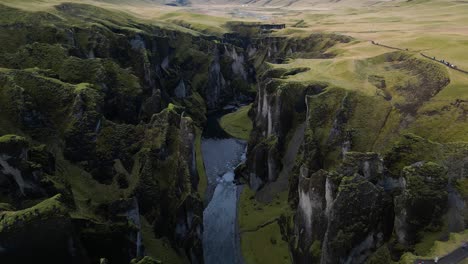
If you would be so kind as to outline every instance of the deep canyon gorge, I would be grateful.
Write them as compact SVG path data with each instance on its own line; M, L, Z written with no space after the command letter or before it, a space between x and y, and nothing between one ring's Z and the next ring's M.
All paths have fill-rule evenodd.
M389 50L353 61L354 78L366 83L365 89L345 80L347 71L334 72L327 66L345 56L344 46L362 45L363 41L339 32L318 32L283 36L276 31L284 27L274 23L231 21L225 24L222 34L210 34L184 23L150 22L117 10L73 2L56 4L48 11L28 11L0 2L0 263L105 263L114 264L181 263L234 264L267 263L368 263L413 263L418 255L425 256L435 240L452 241L454 233L466 235L468 189L468 100L454 98L437 100L454 82L447 67L406 50ZM321 63L308 66L299 63L309 60ZM301 65L291 65L292 59Z

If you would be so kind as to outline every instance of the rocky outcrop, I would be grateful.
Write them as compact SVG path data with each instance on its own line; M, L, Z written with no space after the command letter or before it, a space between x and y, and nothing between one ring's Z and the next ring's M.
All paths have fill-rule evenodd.
M248 177L252 189L260 189L265 183L275 181L282 168L281 159L284 151L288 143L286 139L289 133L293 133L295 128L302 120L306 107L303 99L306 94L315 94L322 90L322 85L304 85L297 83L284 83L278 80L267 78L259 84L259 88L256 100L253 106L252 117L254 120L254 129L251 135L248 147L248 153L247 166L250 170Z
M388 221L392 213L391 200L387 195L382 188L374 185L358 174L357 176L345 177L341 180L336 197L333 202L333 205L328 216L328 226L323 243L322 254L320 263L363 263L371 254L376 249L390 236L391 232Z
M297 247L301 248L300 253L296 254L295 259L298 262L306 262L308 259L316 262L320 261L320 246L324 239L327 228L327 219L333 204L333 197L334 197L330 175L325 171L320 171L310 174L307 168L301 167L299 182L299 200L296 213L294 234L297 238ZM318 249L313 244L319 244Z
M79 263L98 262L104 257L111 263L127 263L134 258L138 259L148 253L141 238L142 216L151 226L150 231L155 238L170 242L170 252L194 263L203 263L201 238L203 205L197 192L198 180L194 151L195 126L203 126L207 109L217 109L226 102L245 97L251 82L255 81L255 72L249 64L242 48L210 38L157 27L130 20L108 10L81 4L66 3L57 5L55 11L61 18L45 12L31 12L24 16L23 11L0 5L2 17L24 17L26 21L2 21L0 27L3 45L0 49L1 67L6 69L0 73L0 134L17 133L27 137L4 136L0 141L0 200L3 208L15 207L24 210L58 193L63 196L63 203L69 208L68 225L63 229L75 230L74 236L78 242L77 251L84 256ZM39 233L48 231L49 226L36 224ZM68 262L57 255L57 262Z
M140 183L137 189L137 195L140 205L141 213L149 222L154 223L154 227L165 226L165 229L156 229L158 237L165 236L174 239L178 247L185 249L187 256L191 257L193 263L203 263L203 254L201 246L201 241L203 204L197 194L198 178L196 171L194 159L194 125L189 118L183 117L174 110L167 109L154 116L146 133L148 140L139 154L140 174ZM160 202L155 204L155 200Z
M395 196L396 217L395 218L395 232L399 243L403 245L410 245L415 243L418 239L417 234L426 227L441 226L442 216L445 214L448 202L448 193L447 189L448 181L446 169L438 164L430 162L418 162L403 169L402 174L404 184L400 195Z
M298 190L299 195L294 227L295 244L291 244L293 251L296 263L306 263L311 260L315 263L363 263L371 253L390 237L391 231L391 225L392 205L390 196L385 192L383 188L371 182L371 179L378 177L379 171L367 171L368 175L364 176L359 173L366 172L361 166L349 167L350 162L354 161L358 164L367 164L369 156L362 153L352 153L350 159L346 158L343 166L332 172L321 170L311 173L307 166L303 165L300 170ZM369 166L378 166L379 162L369 164Z
M44 145L35 146L31 146L28 140L23 137L15 135L5 135L0 138L0 191L3 197L7 198L6 202L17 205L21 205L23 201L30 199L34 199L46 197L57 192L50 184L47 174L53 174L55 170L55 165L53 155L46 150Z
M405 135L398 141L388 132L400 129L408 124L410 112L402 112L404 121L389 123L395 110L384 97L367 95L351 90L320 84L320 89L304 94L295 94L296 98L305 98L305 135L293 169L289 175L289 200L294 214L285 213L281 218L282 233L287 238L295 263L365 263L371 256L397 260L401 248L410 249L422 238L415 236L425 230L440 230L443 226L441 220L447 211L440 209L447 206L456 219L451 225L460 227L463 218L459 212L465 211L459 196L451 195L451 203L447 198L447 193L455 190L445 176L429 176L431 183L425 188L430 195L420 194L421 198L431 196L434 200L427 199L428 222L411 224L407 217L409 208L403 208L414 202L403 194L408 192L406 179L412 175L414 185L427 180L425 174L445 175L445 168L453 168L453 177L459 179L462 161L460 153L464 153L465 147L439 144L411 135ZM282 89L281 85L291 71L276 68L263 71L264 82L260 83L258 96L251 115L255 122L249 149L247 165L250 170L250 183L255 188L269 188L269 184L281 170L281 165L274 170L269 170L268 158L284 156L284 142L290 139L288 129L294 128L294 123L288 123L290 119L300 116L299 112L292 112L280 107L288 100L281 94L294 89ZM436 172L407 172L416 164L432 164ZM423 77L422 82L430 82L432 87L444 87L447 80L440 76L435 79ZM404 55L397 60L403 65L415 63ZM408 98L405 104L417 108L421 105ZM288 113L289 120L282 118L278 113ZM377 256L375 251L384 252ZM257 140L262 137L269 141ZM425 98L435 95L435 91ZM281 164L277 159L274 164ZM398 242L398 237L405 238Z
M447 176L447 171L454 170L452 176L456 178L460 177L460 168L466 148L463 144L455 144L442 145L408 134L383 157L375 153L347 152L341 164L330 172L322 170L314 171L314 163L305 163L300 167L297 193L298 197L294 225L283 231L290 239L290 245L296 263L364 263L379 248L386 243L392 243L392 249L398 244L405 248L410 248L421 239L420 234L426 230L439 230L443 225L443 217L449 211L461 221L460 213L467 210L459 202L450 202L447 195L454 190ZM445 232L456 231L455 224ZM395 248L394 254L399 254Z

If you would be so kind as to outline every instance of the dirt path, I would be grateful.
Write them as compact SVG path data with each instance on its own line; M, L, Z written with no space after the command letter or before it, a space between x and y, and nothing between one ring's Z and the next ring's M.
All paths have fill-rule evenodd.
M466 71L462 69L460 69L452 64L448 63L444 60L439 60L426 54L422 53L420 53L420 55L426 58L442 64L453 70L455 70L463 73L468 74L468 71ZM371 44L378 46L384 47L390 49L404 51L409 51L409 49L403 49L396 47L390 46L375 42L376 41L371 41Z

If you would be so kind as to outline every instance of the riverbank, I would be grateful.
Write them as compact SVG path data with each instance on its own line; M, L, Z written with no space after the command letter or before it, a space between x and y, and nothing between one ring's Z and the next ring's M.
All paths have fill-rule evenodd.
M220 120L220 125L226 133L228 133L230 136L244 140L248 140L253 126L252 122L249 117L248 114L253 104L248 104L250 105L240 107L237 111L224 115Z

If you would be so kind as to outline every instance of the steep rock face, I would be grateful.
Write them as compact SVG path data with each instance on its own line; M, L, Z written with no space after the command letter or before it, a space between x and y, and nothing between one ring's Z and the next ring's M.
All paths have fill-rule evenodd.
M466 153L466 146L462 144L439 144L408 134L383 157L373 153L347 152L341 164L331 172L321 170L314 172L315 163L304 163L300 169L297 194L297 207L293 225L283 231L290 239L290 246L295 259L299 263L364 263L382 244L391 243L393 248L398 244L409 249L419 241L421 232L441 229L444 216L456 219L450 220L447 232L459 231L460 223L465 223L466 210L457 185L463 171L460 166L465 165L462 153ZM448 199L451 193L452 200Z
M353 173L357 173L363 176L368 180L372 182L376 182L383 178L384 170L383 159L376 153L370 152L366 153L354 152L344 152L344 157L343 162L339 168L339 172L344 175L352 175Z
M326 53L327 50L338 43L348 43L353 39L347 36L332 34L316 33L304 38L267 37L256 39L247 48L249 54L260 53L264 60L274 63L283 63L288 58L327 58L335 56L331 53Z
M391 201L384 192L383 189L374 185L360 176L353 176L350 178L344 177L339 186L339 190L333 203L333 206L328 217L328 226L323 245L321 263L363 263L374 250L382 245L383 241L390 236L388 225L388 216L391 215Z
M196 191L198 183L194 159L194 128L191 120L181 116L173 110L167 109L154 116L146 133L148 139L139 155L139 163L141 167L140 183L137 189L137 195L141 205L141 213L155 227L166 225L166 229L157 229L156 235L169 237L174 239L179 247L185 249L188 256L192 257L192 263L203 263L203 254L201 246L202 218L203 205ZM154 205L154 201L160 202Z
M299 182L299 200L296 212L294 233L297 241L297 245L300 249L295 255L295 261L300 262L305 262L311 260L316 262L320 261L320 247L324 238L327 227L327 217L329 216L334 196L329 173L325 171L318 171L309 175L308 168L301 167ZM313 246L315 244L319 246Z
M447 207L448 199L447 185L448 181L446 169L438 164L430 162L427 163L419 162L412 165L405 167L402 172L404 181L402 193L395 197L396 216L395 219L395 230L399 243L404 245L413 244L417 241L418 232L429 226L436 226L440 225L442 215L444 214Z
M73 27L63 21L59 22L53 14L47 14L42 17L40 13L32 13L30 19L37 19L42 22L34 26L47 40L39 39L24 25L25 21L19 21L17 26L22 29L15 34L24 38L24 42L14 38L6 39L2 51L6 53L6 66L21 68L39 66L47 69L51 68L62 73L59 78L70 83L74 81L96 83L106 89L114 89L120 86L129 86L131 80L140 86L140 91L125 99L133 99L135 108L121 116L127 122L135 122L141 114L148 120L152 114L161 111L154 104L154 96L160 93L164 106L172 97L187 98L186 101L193 101L192 95L199 93L209 101L208 108L214 109L242 94L238 87L248 86L248 82L255 79L255 72L245 58L244 51L227 43L217 43L208 38L199 37L177 31L154 27L134 21L127 26L128 20L116 15L116 19L104 26L101 24L114 14L106 10L84 5L68 3L55 6L59 14L78 23ZM107 74L108 69L99 69L99 61L110 59L123 68L131 68L133 73L138 79L127 78L114 81L108 80L116 76ZM36 55L36 59L18 62L15 54L17 47L25 44L33 45L29 55ZM60 44L41 52L54 61L42 60L35 46L43 44ZM1 11L6 15L20 11L3 6ZM9 25L2 28L2 34L12 33ZM63 54L76 56L62 63ZM82 59L87 66L92 62L93 67L80 67ZM217 78L210 77L205 73L210 70ZM65 66L72 69L58 71ZM65 47L61 55L56 52ZM146 109L140 109L141 104L146 105ZM91 27L86 23L95 22ZM186 89L181 89L181 81ZM89 21L82 21L85 16ZM138 32L131 27L139 28ZM55 54L52 59L49 54ZM125 110L114 108L118 111ZM218 80L224 78L224 82Z
M466 156L468 149L466 143L455 143L441 144L410 134L405 136L384 156L384 162L391 179L397 178L399 182L397 190L402 192L397 192L398 198L404 198L408 192L408 176L412 179L415 187L422 182L428 181L430 182L421 189L422 193L417 193L413 196L423 200L428 199L426 205L429 206L423 213L434 210L446 212L448 228L449 232L458 232L465 229L467 221L467 208L466 206L467 198L462 186L466 179L466 169L467 163ZM415 223L418 229L425 229L432 230L435 225L440 221L440 215L434 214L429 224L427 217L422 223ZM447 199L445 203L438 199L432 200L423 194L430 194L443 200ZM407 242L419 238L413 234ZM440 208L440 202L446 206ZM405 200L400 201L401 206Z
M310 261L314 263L361 263L390 236L391 232L392 206L390 196L385 193L384 189L369 180L379 177L379 171L373 171L366 176L360 175L366 166L356 166L352 168L346 164L366 164L374 154L356 153L347 153L351 157L345 158L345 165L332 172L321 170L311 174L305 164L301 168L298 189L299 194L294 227L295 244L291 244L295 260L299 263L306 263ZM369 163L369 166L378 167L380 162Z
M261 188L265 183L275 181L282 168L281 160L283 152L287 145L287 136L302 120L306 108L303 99L306 94L314 94L319 92L323 87L320 85L303 85L299 83L285 83L273 79L267 78L259 84L259 88L256 100L253 106L252 117L254 120L254 129L252 133L248 147L248 153L247 166L250 171L248 176L251 188L256 189Z
M410 203L401 194L407 186L406 178L408 167L417 162L435 162L451 171L452 179L460 179L464 162L460 155L465 152L463 144L444 145L424 140L414 135L394 136L395 132L408 126L417 110L424 100L428 100L447 85L448 79L439 68L423 63L415 67L417 59L406 54L392 53L382 57L397 69L415 68L420 84L425 84L418 101L407 93L416 87L406 86L398 90L398 105L393 106L385 96L364 94L354 90L341 88L326 84L320 84L321 89L303 94L306 108L304 141L296 158L295 166L289 176L289 202L295 214L283 215L281 223L283 236L287 237L294 260L298 263L364 263L376 250L389 258L386 243L392 244L392 254L398 256L398 241L394 242L400 231L407 235L409 229L407 219L398 214L404 211L402 205ZM267 136L269 131L287 141L289 120L285 122L271 110L286 101L276 89L266 90L268 95L273 94L279 98L279 103L263 95L261 88L278 80L310 69L298 69L288 70L277 68L263 70L261 76L266 79L273 78L271 82L260 83L259 93L251 115L255 122L249 149L248 160L254 157L261 166L247 165L255 170L250 171L250 179L254 178L260 188L269 188L268 181L276 179L258 175L269 175L267 163L270 148L258 148L259 135ZM460 230L465 209L460 194L450 181L439 181L440 185L432 190L435 197L440 197L427 212L436 212L417 230L439 230L443 227L440 220L446 212L438 209L444 203L456 220L450 220L452 228L446 231ZM284 144L272 144L277 158L284 155ZM430 76L421 69L428 68L441 74ZM410 249L422 238L418 237L406 246ZM288 112L289 119L293 119L299 115ZM277 124L287 132L274 130ZM447 200L447 192L452 193L451 199ZM413 178L418 182L426 177ZM287 112L283 108L278 112ZM257 126L262 128L255 132Z

